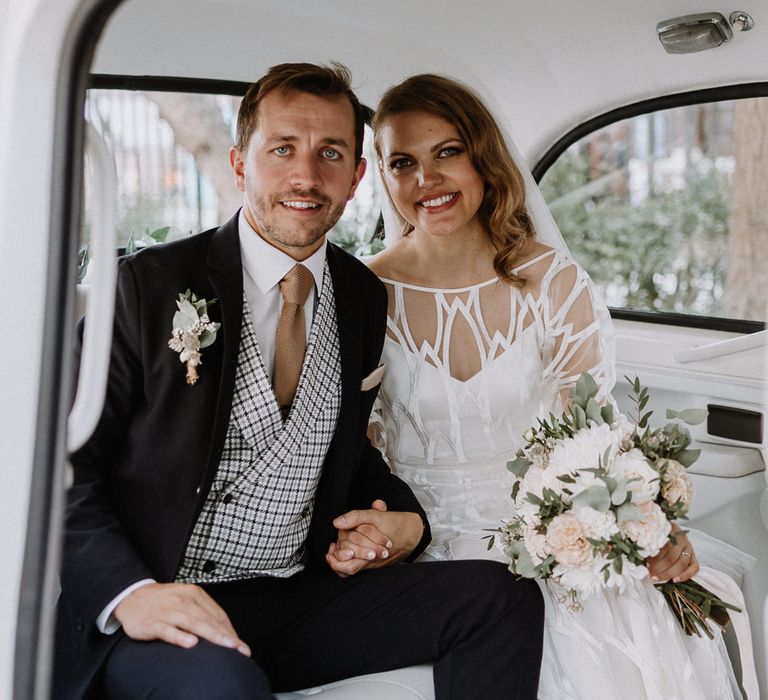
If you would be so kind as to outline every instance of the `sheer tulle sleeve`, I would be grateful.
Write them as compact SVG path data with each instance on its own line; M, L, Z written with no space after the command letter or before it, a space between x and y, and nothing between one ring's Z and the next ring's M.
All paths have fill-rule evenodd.
M369 420L367 435L372 445L382 453L386 461L387 447L387 434L384 419L382 414L383 406L381 394L376 399L373 406Z
M557 414L564 408L570 390L583 372L589 372L598 384L600 390L597 398L601 401L613 401L610 393L615 381L615 367L613 347L613 336L607 308L596 296L597 292L587 274L579 265L569 258L564 258L559 264L552 266L542 284L543 314L545 340L544 353L545 366L543 377L552 411Z

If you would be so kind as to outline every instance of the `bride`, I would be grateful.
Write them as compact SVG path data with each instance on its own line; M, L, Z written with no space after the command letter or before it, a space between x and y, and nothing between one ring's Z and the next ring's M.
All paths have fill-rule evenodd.
M389 196L403 222L403 236L370 261L371 268L385 283L389 296L388 325L383 358L386 368L372 432L395 472L411 486L430 518L434 540L424 556L437 560L491 557L481 537L511 515L511 477L504 466L520 445L520 434L540 416L561 413L570 388L581 373L588 370L599 384L602 398L610 400L614 371L609 317L584 270L571 258L533 180L517 166L494 119L475 94L455 81L432 75L418 75L386 91L373 121L380 170ZM685 636L650 580L646 578L621 595L613 591L595 594L578 614L564 610L547 590L547 623L539 697L547 699L715 699L741 697L720 635L715 641ZM647 564L654 580L687 580L700 570L688 537L680 536Z

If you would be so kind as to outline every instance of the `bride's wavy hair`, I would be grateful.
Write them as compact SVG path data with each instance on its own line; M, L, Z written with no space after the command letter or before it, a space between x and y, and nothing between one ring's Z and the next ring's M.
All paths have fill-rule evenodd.
M526 192L524 179L509 151L498 124L478 96L466 86L454 80L436 74L418 74L386 90L371 121L375 134L374 140L378 158L382 157L379 136L381 128L390 116L413 112L425 112L444 119L455 127L466 147L471 162L485 183L485 192L478 214L497 252L494 259L494 267L497 274L513 286L522 287L526 280L513 272L514 265L526 243L535 237L534 227L525 205ZM405 221L402 235L408 235L414 227Z

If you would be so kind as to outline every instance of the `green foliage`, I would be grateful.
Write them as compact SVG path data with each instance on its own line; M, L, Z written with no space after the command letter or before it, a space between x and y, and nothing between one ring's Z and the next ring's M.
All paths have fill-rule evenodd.
M598 285L609 290L614 305L646 310L717 315L721 312L721 300L727 272L730 194L728 177L716 169L712 159L686 169L685 188L661 191L637 204L632 204L618 183L627 177L628 169L609 173L598 180L593 177L587 152L573 147L565 152L547 173L541 184L545 198L574 256L585 268Z

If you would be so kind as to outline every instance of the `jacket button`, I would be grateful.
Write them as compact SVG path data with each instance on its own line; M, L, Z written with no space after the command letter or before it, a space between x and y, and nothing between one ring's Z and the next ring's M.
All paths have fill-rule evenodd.
M211 560L208 560L203 564L202 569L203 573L210 573L214 571L216 567L216 562L215 562Z
M309 506L308 506L304 508L301 513L301 517L304 518L308 517L310 510Z
M202 487L198 486L195 491L195 494L198 495L201 493L201 488Z
M223 496L222 501L225 505L230 503L233 501L233 497L231 493L228 493Z

